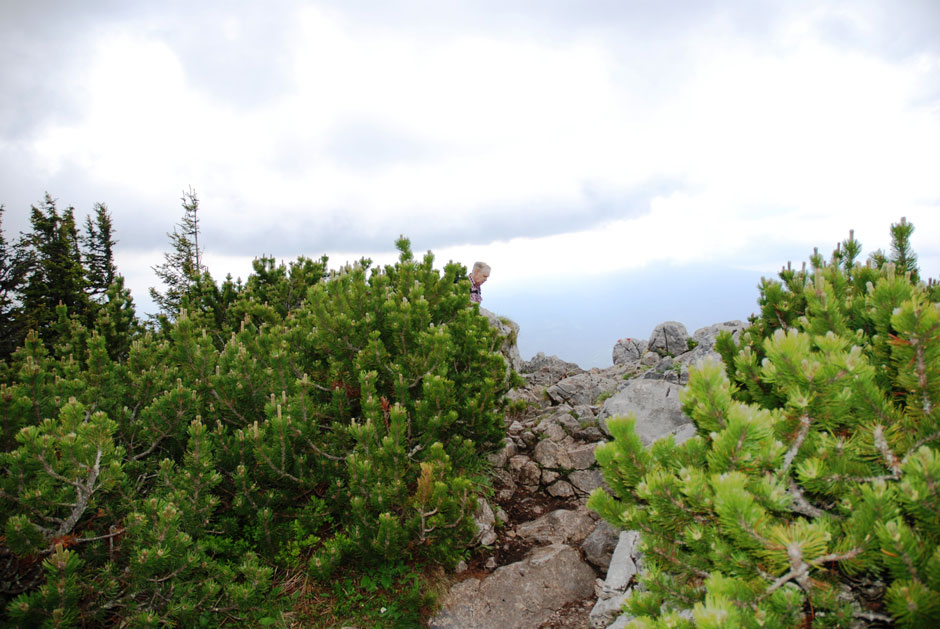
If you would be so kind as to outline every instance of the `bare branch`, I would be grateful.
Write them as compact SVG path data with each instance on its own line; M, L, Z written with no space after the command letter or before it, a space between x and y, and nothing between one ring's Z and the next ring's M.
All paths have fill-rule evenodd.
M800 426L799 433L785 456L783 466L780 471L782 476L787 473L800 448L801 448L808 434L811 423L811 418L805 414L800 419Z

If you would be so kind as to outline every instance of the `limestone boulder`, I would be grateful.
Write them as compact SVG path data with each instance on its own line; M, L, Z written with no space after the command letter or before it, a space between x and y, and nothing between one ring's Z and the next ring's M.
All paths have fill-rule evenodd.
M519 329L519 325L506 317L498 316L494 313L481 307L479 313L487 318L491 326L497 329L502 339L500 348L500 352L504 357L511 368L517 372L522 370L523 362L517 344Z
M568 476L568 480L578 492L585 494L589 494L596 488L602 486L604 482L602 474L599 469L594 468L587 470L579 470L571 472Z
M530 385L534 385L546 387L554 384L567 377L585 372L577 364L564 361L556 356L548 356L540 352L530 360L523 363L521 373Z
M598 416L601 427L607 433L606 420L611 417L625 416L632 412L636 417L635 429L638 435L646 445L673 432L689 423L690 419L682 412L679 398L679 394L682 387L678 384L664 380L639 378L629 381L623 389L606 400Z
M482 498L477 498L477 507L474 514L474 518L477 531L474 540L475 543L485 546L490 546L497 541L497 536L494 530L496 520L494 512L486 500Z
M593 404L601 395L613 392L617 389L618 381L596 373L582 373L564 379L546 389L547 395L557 404L566 403L572 406L587 405Z
M619 541L620 531L604 520L599 520L593 530L580 546L586 560L606 573L610 565L612 555Z
M516 483L525 487L529 488L538 486L541 476L541 471L538 465L528 457L524 455L516 455L509 460L509 469ZM549 441L541 442L542 443L554 443Z
M564 544L554 544L534 549L522 561L498 568L485 579L470 578L456 584L444 598L442 609L428 624L433 629L460 629L479 628L526 629L542 625L558 610L570 603L591 596L594 588L595 573L581 558L576 549Z
M614 365L624 365L638 362L647 350L648 346L648 341L644 339L623 338L618 340L613 349L612 354L612 361Z
M533 458L536 463L543 468L568 470L573 469L573 464L569 455L569 451L564 442L557 442L547 439L537 442L533 452Z
M684 325L675 321L667 321L656 326L650 336L648 350L656 353L662 356L677 356L689 351L689 335Z
M610 560L606 578L598 594L598 598L590 615L591 626L596 628L607 627L617 619L621 614L623 603L630 593L638 572L637 566L639 534L634 531L625 531L620 533L616 547Z
M737 340L741 333L748 325L740 320L733 320L701 328L695 331L691 338L697 343L695 349L700 349L706 351L710 351L714 350L718 336L723 332L731 333L733 338Z
M530 539L541 544L569 543L574 544L581 543L591 532L595 526L595 521L586 508L582 507L578 509L559 509L550 512L536 519L520 524L516 527L516 534L525 539Z

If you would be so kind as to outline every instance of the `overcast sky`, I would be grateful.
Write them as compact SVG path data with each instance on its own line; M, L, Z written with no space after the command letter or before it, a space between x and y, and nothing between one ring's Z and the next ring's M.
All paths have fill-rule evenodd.
M406 234L417 252L433 250L439 262L486 260L494 267L483 305L519 319L528 351L555 353L562 336L582 363L609 363L610 348L619 336L646 336L653 316L703 326L702 317L745 318L754 307L756 278L806 258L817 244L826 254L853 229L867 252L889 246L888 227L904 215L917 226L913 242L925 275L940 276L940 5L934 0L817 2L779 1L480 0L475 2L389 0L176 2L3 0L0 10L0 192L7 238L28 229L28 210L47 192L83 217L99 201L107 204L115 221L118 269L125 275L141 311L152 309L147 292L181 210L179 197L190 185L198 192L204 248L213 277L248 276L251 259L263 253L287 260L327 253L336 265L364 255L391 262L395 237ZM704 291L703 270L745 278L739 290ZM623 310L621 322L609 321L611 308ZM674 303L674 315L653 306Z

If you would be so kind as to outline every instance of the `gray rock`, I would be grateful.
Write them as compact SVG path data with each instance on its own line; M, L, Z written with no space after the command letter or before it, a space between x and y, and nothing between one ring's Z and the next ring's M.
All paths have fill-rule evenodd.
M534 549L524 560L497 569L485 579L470 578L454 585L444 599L442 609L428 624L433 629L464 629L477 628L526 629L539 626L550 618L552 613L571 602L581 600L591 595L593 591L594 574L591 568L581 560L577 550L561 543Z
M517 525L516 532L519 536L544 544L563 543L580 543L588 536L595 526L594 521L585 507L576 510L560 509L551 512L534 520Z
M568 476L568 481L580 492L586 494L590 494L594 489L603 485L603 477L601 471L595 468L588 470L579 470L571 472Z
M536 433L543 434L551 429L553 435L557 435L557 428L563 429L564 435L577 430L581 427L579 421L572 416L573 409L567 403L553 408L551 412L541 417L538 424L534 430Z
M571 463L570 468L576 470L585 470L590 468L595 464L596 460L593 452L600 443L591 443L569 449L567 453Z
M664 356L668 355L677 356L689 351L688 341L690 337L684 325L678 322L672 321L667 321L656 326L650 336L648 350Z
M519 330L519 325L513 321L505 317L501 317L482 307L479 310L480 314L487 318L491 326L497 329L502 339L500 350L506 360L509 367L518 372L522 370L523 366L523 361L519 352L517 342Z
M499 451L487 457L489 462L495 467L500 468L506 466L510 458L517 454L516 444L508 436L504 440L504 447Z
M498 538L494 530L495 522L495 515L488 503L482 498L478 498L477 503L477 507L474 514L474 518L477 529L477 533L474 541L479 544L485 546L490 546L496 542Z
M547 439L557 442L561 441L569 435L559 423L551 423L546 425L545 429L542 432Z
M706 351L710 351L714 349L717 338L721 332L730 332L736 341L741 333L748 325L738 319L701 328L695 331L692 337L697 344L696 349L700 349Z
M612 361L614 365L622 365L637 362L647 350L648 344L647 340L641 339L624 338L618 340L613 349L612 354Z
M496 500L500 502L507 502L511 500L516 490L516 484L510 471L505 469L497 468L491 472L495 493Z
M695 436L697 434L697 430L694 424L690 422L678 428L672 433L676 444L680 444Z
M571 484L564 480L560 480L548 487L548 493L554 497L563 498L568 498L575 495L575 489Z
M590 615L591 627L606 627L622 615L622 605L629 595L638 570L636 562L639 534L634 531L625 531L620 533L616 547L610 560L606 578L597 595L597 601Z
M596 406L586 404L584 405L578 405L574 407L573 412L576 417L582 422L594 420L597 410ZM616 380L614 377L610 379Z
M604 586L605 590L611 592L624 592L637 575L637 567L634 560L639 540L639 533L635 531L624 531L620 533L617 545L612 556Z
M573 406L582 405L590 405L603 394L612 392L617 389L618 382L614 380L595 373L582 373L564 379L546 389L548 396L556 403L565 402Z
M623 604L630 595L630 592L620 592L605 596L598 597L598 598L590 614L590 624L592 628L600 629L608 627L623 613Z
M606 419L615 416L625 416L632 412L636 417L636 432L646 445L671 433L678 428L690 422L689 418L682 413L679 397L681 386L662 380L636 379L628 382L624 388L605 402L598 417L602 429L607 432Z
M528 457L524 455L516 455L509 460L509 468L514 474L515 479L518 484L528 487L535 486L539 484L541 473L538 465ZM553 443L551 442L541 442L544 443Z
M592 531L584 541L581 546L585 559L606 573L610 565L612 555L618 543L620 531L604 520L599 520Z
M588 441L592 442L604 439L604 433L596 426L589 426L581 430L580 430L572 435L577 439L583 441Z
M533 459L544 468L571 470L573 466L571 459L565 446L561 443L548 440L543 440L536 445L533 452Z
M561 477L561 474L555 471L548 469L543 469L541 475L541 480L542 484L547 486L553 483Z
M556 356L548 356L540 352L529 361L522 363L522 373L530 385L550 386L569 376L584 372L577 364L564 361Z
M558 422L568 434L573 434L580 430L582 426L582 420L576 419L571 413L567 413L558 417ZM595 421L593 415L591 417L591 421ZM588 408L583 406L581 408Z
M606 629L626 629L631 621L635 618L629 614L623 613L614 620L614 622L608 625Z

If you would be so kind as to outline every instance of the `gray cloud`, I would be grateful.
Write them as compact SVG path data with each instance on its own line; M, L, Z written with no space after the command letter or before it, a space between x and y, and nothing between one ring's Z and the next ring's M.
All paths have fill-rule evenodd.
M84 214L99 200L111 207L121 248L146 250L166 248L166 234L183 214L178 202L180 190L191 182L199 192L202 181L167 182L165 204L150 207L126 190L101 188L78 166L68 164L49 178L31 170L24 143L46 124L76 120L84 113L81 70L97 38L114 25L164 41L179 57L189 81L214 99L236 108L252 108L278 98L286 88L293 9L304 4L298 0L279 0L262 4L241 0L212 6L186 1L63 1L5 0L0 10L0 147L0 203L6 204L5 227L8 236L26 228L29 204L38 202L46 190ZM655 95L678 88L676 79L694 71L686 38L706 32L741 34L760 47L781 17L797 15L819 5L815 2L681 0L653 3L600 0L574 3L569 0L489 0L461 3L420 2L416 0L332 0L318 4L356 29L394 30L415 38L446 39L463 33L528 41L568 43L581 38L599 38L617 59L613 71L640 83L635 91ZM399 232L411 237L418 250L520 237L539 237L592 227L610 220L639 216L648 211L651 198L685 188L683 182L661 178L627 189L606 189L585 181L580 201L570 204L522 205L479 209L480 219L458 229L443 221L371 221L352 208L317 208L301 213L304 218L289 226L276 221L245 234L245 223L204 224L206 247L227 254L319 255L322 251L386 250ZM830 6L861 13L878 28L860 29L849 19L832 14L820 27L822 36L833 45L901 58L923 52L940 52L940 10L934 0L887 4L869 0ZM283 147L280 166L302 172L306 164L327 161L359 171L375 171L395 162L433 159L443 149L374 121L351 119L333 130L322 153L302 144ZM237 29L226 26L227 18L237 18ZM250 208L260 214L276 208ZM934 91L923 98L938 98Z
M240 0L226 3L222 12L217 5L186 2L177 3L175 10L167 11L164 4L145 3L153 8L143 16L141 22L168 45L178 56L191 84L209 94L212 98L236 107L249 108L266 103L280 96L288 89L291 61L289 52L290 34L293 28L293 9L299 3L288 1L279 1L260 3Z
M652 198L687 189L680 181L663 178L651 180L630 188L610 189L591 182L584 182L580 201L572 204L542 204L509 205L498 208L478 208L469 222L459 225L447 220L432 221L401 218L373 221L353 209L311 209L292 221L292 225L274 224L249 233L235 220L222 225L203 221L206 246L222 254L255 256L263 253L281 257L292 257L300 254L315 256L327 251L340 252L382 251L391 249L398 234L409 236L417 251L469 244L477 245L520 237L534 238L590 229L612 220L634 218L649 213ZM442 216L452 213L446 208L440 208Z

